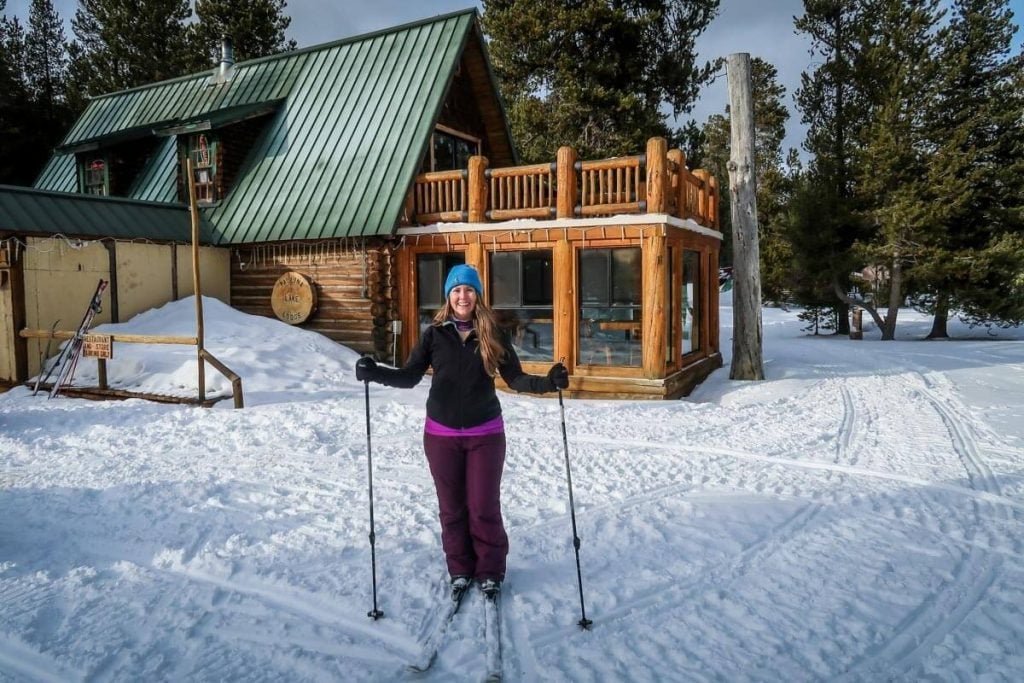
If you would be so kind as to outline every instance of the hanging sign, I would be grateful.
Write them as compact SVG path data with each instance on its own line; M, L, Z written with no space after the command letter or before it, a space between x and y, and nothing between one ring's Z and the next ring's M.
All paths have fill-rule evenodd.
M290 271L281 276L274 285L271 297L271 305L275 315L281 320L289 324L296 325L308 320L316 308L317 300L315 288L306 276L298 272Z
M108 359L112 359L112 336L99 334L86 334L83 338L82 355L85 357Z

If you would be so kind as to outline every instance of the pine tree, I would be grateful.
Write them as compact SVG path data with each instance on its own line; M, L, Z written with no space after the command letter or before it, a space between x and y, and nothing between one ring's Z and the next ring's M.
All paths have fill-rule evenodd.
M0 184L28 185L33 181L36 169L28 158L33 154L33 117L24 77L24 50L25 38L24 29L17 17L9 17L0 14L0 149L4 150L0 158ZM0 12L5 8L6 0L0 0Z
M186 24L192 14L189 0L139 0L129 3L122 0L81 0L71 25L77 39L68 47L71 58L70 77L74 100L80 104L85 98L171 78L208 67L206 57L191 47Z
M287 4L285 0L197 0L195 7L198 22L192 25L192 34L195 42L213 64L219 62L222 35L232 39L236 61L241 61L278 53L296 48L296 41L285 39L285 31L291 23L291 18L283 14Z
M29 17L29 28L26 36L25 63L25 78L33 112L34 124L32 128L33 145L27 162L38 172L45 163L54 147L60 142L75 117L67 103L67 74L68 58L62 22L50 0L32 0Z
M934 202L935 183L940 181L951 187L954 183L948 178L928 177L928 120L937 106L936 83L939 72L935 33L942 17L938 0L866 0L866 15L871 21L864 41L863 74L870 77L874 87L867 89L872 117L862 132L856 168L857 191L864 215L872 226L872 235L858 246L858 252L866 262L885 274L875 302L863 306L881 326L883 340L894 339L898 312L914 282L914 264L922 258L924 246L936 225L949 219L951 208ZM880 319L878 310L884 305L886 310L884 319Z
M1011 248L1024 234L1024 219L1021 215L1024 174L1021 115L1024 98L1019 82L1024 63L1021 55L1009 56L1015 28L1007 0L957 0L954 4L952 22L940 33L941 57L937 105L929 124L933 150L926 171L934 205L944 206L943 217L924 241L926 247L913 272L921 292L916 301L935 316L930 338L947 337L946 323L950 310L963 309L976 323L989 320L1024 321L1024 298L1013 284L1024 272L1024 251Z
M64 106L68 62L62 21L53 6L51 0L32 0L29 18L29 27L26 37L25 62L25 72L28 88L38 111L50 121L64 118L59 111Z
M793 265L796 278L794 297L803 305L823 306L829 298L836 309L839 334L849 334L848 304L844 295L850 289L849 273L864 266L854 256L852 245L865 234L864 221L859 217L854 185L859 131L867 125L866 80L859 69L863 65L862 48L866 15L862 0L804 0L804 14L795 21L797 31L805 34L812 42L811 52L818 64L813 71L803 73L795 101L809 130L803 146L813 157L795 193L796 203L787 214L786 233L793 250Z
M664 106L677 115L689 112L702 84L708 81L713 69L712 64L697 65L694 43L718 11L719 0L579 0L571 3L546 0L484 0L483 28L488 35L490 53L508 109L513 133L525 162L554 160L558 146L573 145L582 158L596 158L634 153L645 148L646 139L659 134L677 145L681 132L669 128Z

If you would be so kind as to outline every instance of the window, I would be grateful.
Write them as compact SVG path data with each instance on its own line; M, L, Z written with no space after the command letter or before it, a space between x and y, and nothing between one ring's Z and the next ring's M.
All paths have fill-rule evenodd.
M416 262L417 280L417 305L420 333L431 324L436 314L445 304L444 285L449 270L456 265L463 264L465 260L463 253L418 254Z
M642 261L640 248L625 248L580 250L579 255L579 285L581 306L578 323L579 360L581 364L630 366L641 366Z
M468 168L469 157L480 154L480 143L477 139L459 134L455 131L435 129L432 138L432 165L428 170L438 171Z
M701 253L695 251L685 250L683 257L683 282L681 296L682 328L682 351L684 355L700 349L700 266Z
M676 249L670 246L667 249L666 279L665 292L669 293L669 299L666 303L668 307L667 311L671 311L674 304L672 300L674 268L675 268L675 257L677 253ZM675 362L675 345L674 340L676 324L667 324L665 339L666 339L665 358L666 366L672 366ZM670 312L666 317L671 322L672 315Z
M109 174L107 161L105 157L90 157L83 161L81 167L81 182L82 192L86 194L108 196L109 194Z
M192 163L197 202L202 203L210 203L218 199L216 188L217 170L217 141L210 138L206 133L194 135L189 138L188 152Z
M517 353L522 360L551 361L554 355L553 334L553 259L551 250L492 252L490 259L490 303L495 312L499 325L509 336Z

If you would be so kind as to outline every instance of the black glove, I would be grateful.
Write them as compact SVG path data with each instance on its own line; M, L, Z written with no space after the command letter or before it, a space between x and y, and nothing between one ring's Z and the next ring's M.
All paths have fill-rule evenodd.
M569 376L566 367L560 362L551 367L547 374L547 378L554 390L567 388L569 384Z
M377 364L372 357L364 356L359 359L355 364L355 372L357 381L363 382L376 381L378 374Z

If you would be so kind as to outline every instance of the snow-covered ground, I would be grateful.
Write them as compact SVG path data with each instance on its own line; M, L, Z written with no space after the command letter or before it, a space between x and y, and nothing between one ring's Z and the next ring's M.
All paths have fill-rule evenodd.
M929 321L909 311L901 312L900 341L806 337L794 312L765 309L766 382L730 382L726 365L686 400L666 402L567 401L565 408L590 632L581 632L558 401L503 394L509 445L503 501L512 546L502 620L506 681L735 681L1024 680L1024 331L972 332L952 324L955 341L923 342ZM267 319L246 317L210 299L206 305L208 346L243 378L247 408L236 412L228 399L210 410L148 403L47 399L20 388L0 396L0 681L383 681L407 679L404 664L417 658L445 588L434 494L420 446L426 383L410 391L371 387L379 603L386 617L372 622L364 392L351 373L356 354L321 337ZM110 380L137 390L189 393L195 384L194 359L167 347L118 345ZM484 673L482 598L474 591L452 624L434 668L421 681L475 681ZM126 332L191 333L194 322L191 301L182 301L118 326ZM728 355L731 313L725 301L722 338ZM226 393L227 384L208 371L214 390Z

